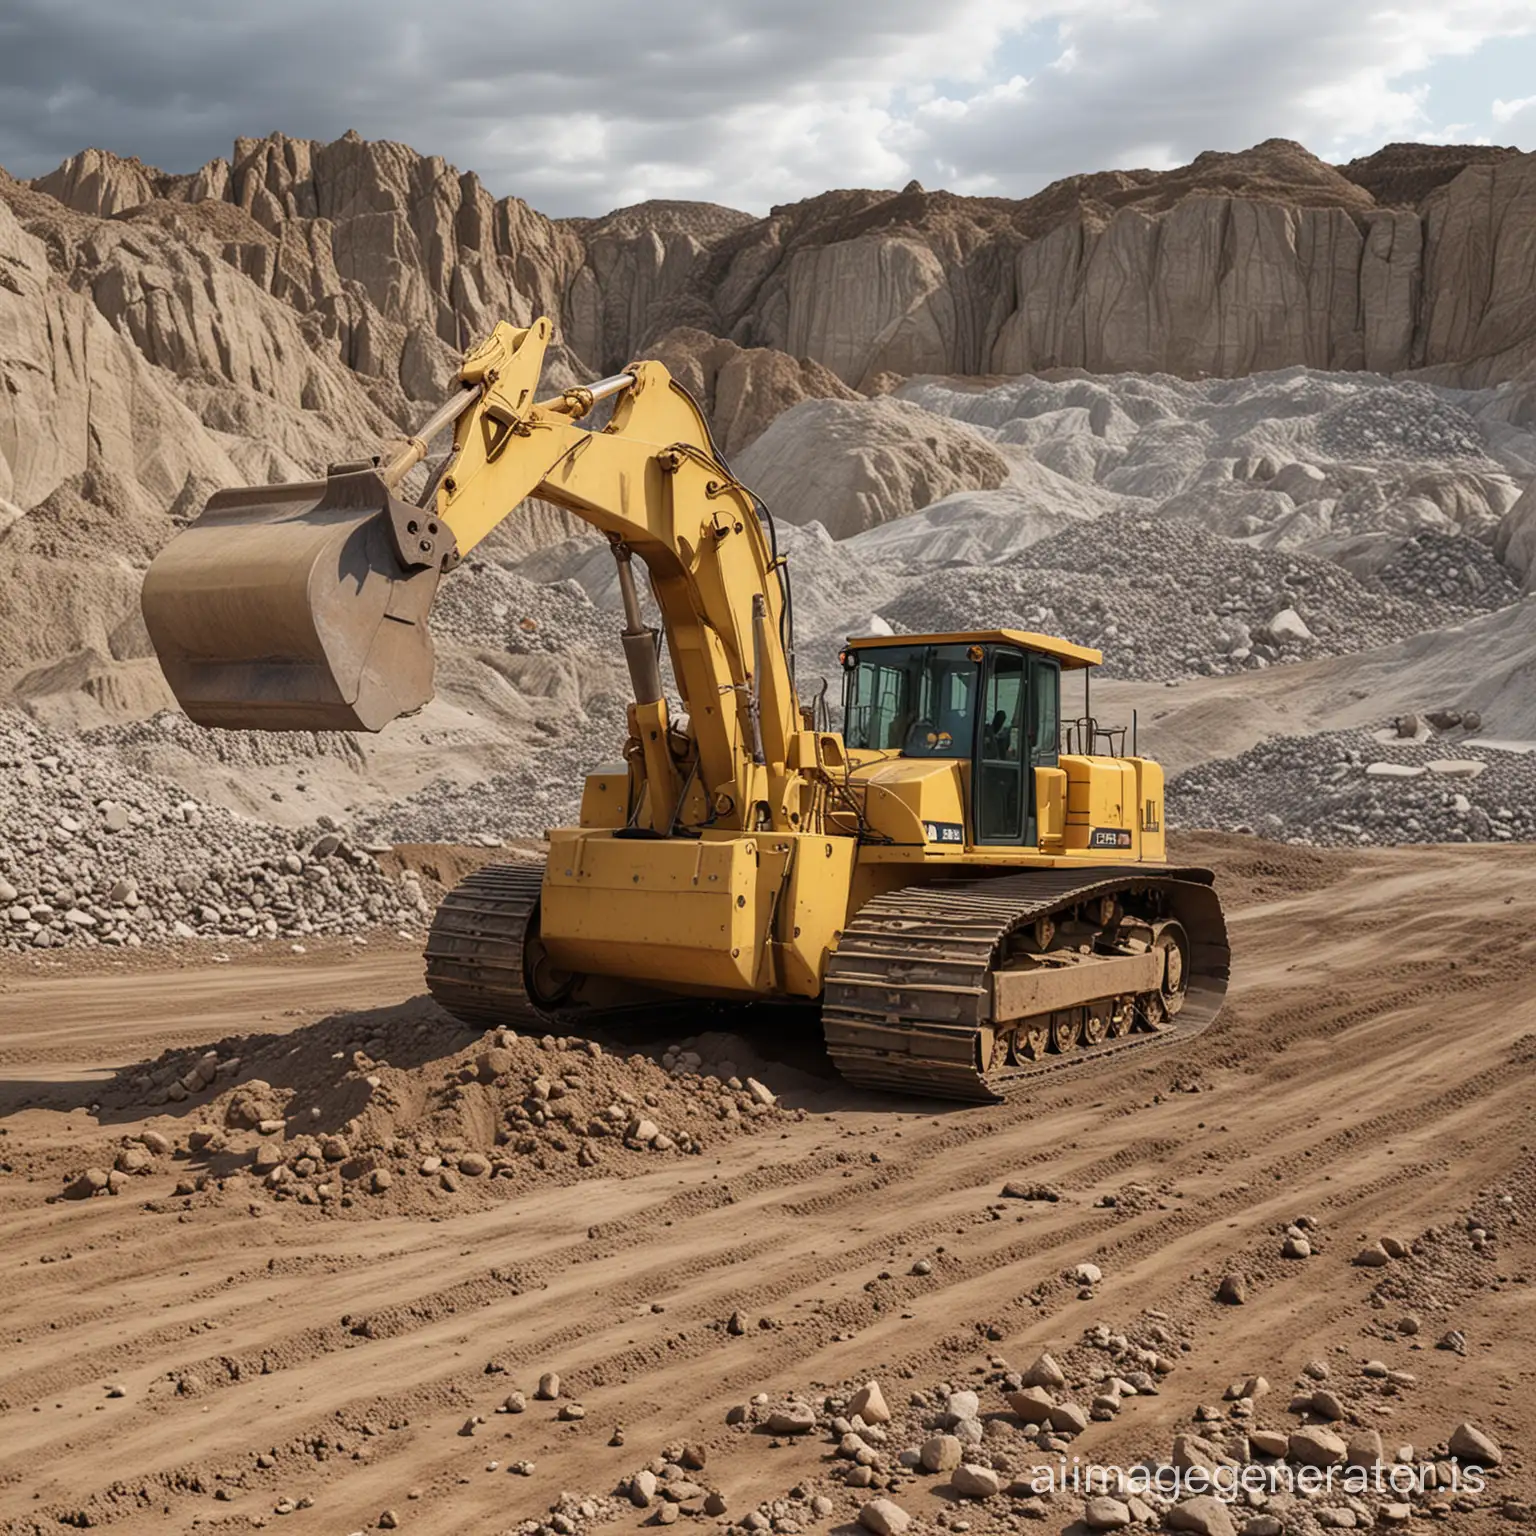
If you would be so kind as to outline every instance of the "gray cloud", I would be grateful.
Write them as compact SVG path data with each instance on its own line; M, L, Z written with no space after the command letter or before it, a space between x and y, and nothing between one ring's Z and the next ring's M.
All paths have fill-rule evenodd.
M1285 6L1132 0L1090 5L1081 0L882 0L830 5L821 0L723 0L708 9L671 0L571 9L506 0L471 0L441 9L389 0L268 0L260 7L227 8L181 0L10 0L0 18L0 165L33 176L90 143L181 172L229 150L234 138L273 131L328 140L353 127L367 137L397 139L476 171L495 193L517 193L551 214L594 213L651 195L708 198L756 209L841 184L896 185L914 173L929 182L1022 196L1057 176L1141 158L1182 160L1207 147L1235 148L1275 134L1300 137L1324 154L1365 135L1401 136L1419 109L1393 81L1444 53L1530 21L1530 5L1489 0L1402 0L1388 18L1361 0L1296 0ZM1030 25L1060 28L1072 67L1037 69L1027 84L1007 90L999 81L1008 33Z

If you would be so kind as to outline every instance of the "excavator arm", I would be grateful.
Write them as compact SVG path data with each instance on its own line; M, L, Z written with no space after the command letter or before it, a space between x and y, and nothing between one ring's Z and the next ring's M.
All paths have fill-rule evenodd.
M336 465L323 482L222 492L153 562L143 587L143 614L166 676L188 715L203 724L280 729L378 729L431 698L433 657L428 617L438 582L526 498L537 495L574 513L609 536L617 561L626 619L623 639L635 696L629 726L643 781L635 824L662 834L698 820L728 830L809 830L823 802L823 758L837 748L804 727L784 639L784 591L756 500L719 459L700 408L658 362L638 362L616 377L539 402L536 394L551 325L543 318L520 330L504 323L464 360L458 394L389 462ZM686 733L668 719L652 632L644 626L630 562L635 555L647 566L688 721ZM453 450L415 506L395 494L408 471L427 456L430 437L452 424ZM611 420L601 431L579 424L598 400L616 395Z

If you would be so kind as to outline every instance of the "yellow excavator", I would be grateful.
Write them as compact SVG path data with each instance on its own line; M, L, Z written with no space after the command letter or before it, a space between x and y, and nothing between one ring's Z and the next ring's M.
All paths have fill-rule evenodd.
M610 539L625 617L621 640L633 691L622 761L586 775L577 826L550 831L547 861L487 865L448 894L435 915L425 957L429 990L452 1015L476 1025L592 1026L620 1011L686 998L820 1001L827 1049L843 1075L863 1085L963 1099L989 1100L1056 1066L1203 1029L1219 1012L1229 973L1226 929L1210 872L1166 863L1161 768L1089 716L1087 678L1101 654L1058 638L1013 630L852 638L842 653L844 730L796 696L790 582L767 507L732 474L698 405L658 362L637 362L612 378L537 399L550 322L502 324L464 359L455 396L389 459L334 465L322 481L219 492L154 560L143 583L142 612L167 680L194 722L231 728L378 730L431 699L434 660L428 618L439 581L528 497L572 511ZM682 711L668 707L658 632L645 623L634 559L645 565ZM396 493L450 426L453 442L412 502ZM1062 722L1063 673L1083 678L1084 716ZM612 413L600 430L583 419L608 399Z

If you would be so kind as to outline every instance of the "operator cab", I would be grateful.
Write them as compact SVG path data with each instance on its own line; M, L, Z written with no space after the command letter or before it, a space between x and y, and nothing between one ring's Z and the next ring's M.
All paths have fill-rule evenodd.
M971 822L977 843L1033 845L1039 841L1034 769L1057 767L1061 731L1061 672L1100 664L1101 652L1044 635L1010 629L962 634L851 639L844 653L844 740L849 748L908 758L960 759L971 762Z

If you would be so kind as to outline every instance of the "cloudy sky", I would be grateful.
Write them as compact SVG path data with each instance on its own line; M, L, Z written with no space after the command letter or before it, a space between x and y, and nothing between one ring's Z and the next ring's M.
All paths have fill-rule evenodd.
M756 211L834 186L900 186L911 178L961 191L1022 196L1067 173L1118 166L1170 167L1208 148L1235 150L1272 136L1295 138L1328 160L1344 160L1393 140L1494 142L1536 150L1536 0L885 0L655 0L563 5L545 0L256 0L5 0L0 7L0 162L15 176L39 175L79 148L95 144L179 172L229 151L236 135L337 136L349 128L438 154L553 215L594 213L651 197L709 199Z

